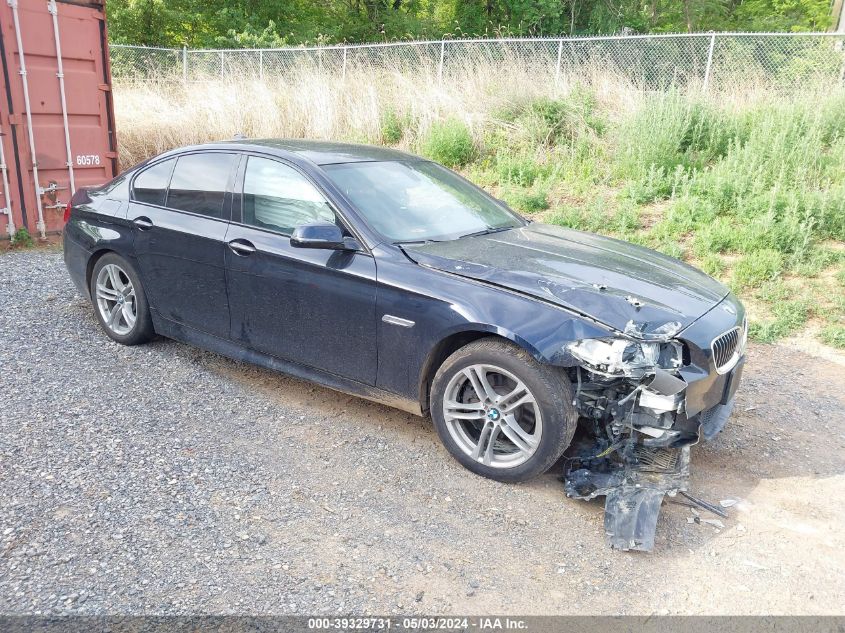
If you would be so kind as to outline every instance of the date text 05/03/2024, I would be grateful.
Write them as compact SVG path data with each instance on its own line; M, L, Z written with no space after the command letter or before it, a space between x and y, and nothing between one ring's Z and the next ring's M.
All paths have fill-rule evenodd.
M448 631L457 630L527 630L527 624L524 620L516 618L484 617L473 618L459 617L420 617L394 618L380 617L308 618L308 629L315 630L374 630L378 631L389 630L427 631L438 630Z

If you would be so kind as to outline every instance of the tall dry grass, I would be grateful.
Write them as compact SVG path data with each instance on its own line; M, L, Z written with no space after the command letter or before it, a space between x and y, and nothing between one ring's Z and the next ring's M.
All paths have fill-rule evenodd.
M471 179L519 209L553 223L611 234L693 262L731 285L752 306L753 333L758 339L775 340L814 322L823 340L845 348L845 86L804 87L784 94L760 84L734 84L734 89L704 92L699 84L658 92L597 67L556 83L553 73L515 62L503 65L477 64L438 80L436 70L348 72L347 77L305 68L281 78L196 82L118 83L114 89L121 165L126 167L173 147L242 136L327 139L393 145L459 167Z
M577 85L564 79L556 86L553 75L516 62L505 65L478 64L438 81L436 71L424 67L416 72L352 71L344 77L310 68L261 81L249 78L190 82L168 81L118 82L114 89L120 160L125 168L155 154L182 145L232 138L236 133L255 138L266 137L328 139L372 143L387 142L382 133L386 117L401 120L404 132L397 145L408 150L416 147L435 121L453 117L465 123L479 142L501 112L542 97L555 98L565 97ZM597 70L584 73L579 82L589 84L605 112L621 114L634 108L642 94L630 81Z

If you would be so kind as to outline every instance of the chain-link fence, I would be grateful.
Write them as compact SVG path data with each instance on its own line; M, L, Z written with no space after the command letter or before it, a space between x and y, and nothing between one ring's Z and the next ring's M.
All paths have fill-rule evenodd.
M806 34L773 33L769 34L702 33L698 34L527 39L519 38L432 41L271 49L237 49L215 50L172 49L111 45L112 74L116 79L198 81L216 78L263 79L303 71L315 71L342 77L361 71L368 73L390 71L424 73L434 81L449 82L482 65L521 70L537 76L538 81L585 81L597 75L613 75L645 89L661 89L698 84L713 90L755 85L787 89L816 84L832 84L845 82L845 34L820 33Z

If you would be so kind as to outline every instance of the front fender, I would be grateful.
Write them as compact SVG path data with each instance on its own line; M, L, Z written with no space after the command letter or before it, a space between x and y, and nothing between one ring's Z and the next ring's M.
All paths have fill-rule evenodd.
M546 302L486 283L422 267L403 258L392 258L377 252L379 286L376 309L379 351L377 384L380 388L412 398L418 398L420 384L431 371L433 360L439 360L445 342L454 341L463 343L486 334L496 335L511 341L528 351L538 362L559 365L566 359L562 349L566 343L582 338L608 336L609 329L582 316Z

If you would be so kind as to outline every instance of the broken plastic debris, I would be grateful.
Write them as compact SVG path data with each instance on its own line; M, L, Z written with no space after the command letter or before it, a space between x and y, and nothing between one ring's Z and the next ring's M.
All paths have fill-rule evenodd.
M711 504L693 496L683 490L679 490L680 494L700 507L707 510L712 513L722 517L723 518L727 518L727 514L719 508Z
M605 531L613 549L648 551L653 549L658 515L664 495L677 493L687 488L689 476L689 446L678 449L650 448L628 442L616 456L596 458L605 446L601 443L586 443L579 456L571 459L564 474L564 479L567 496L586 500L605 495Z
M723 499L725 500L720 500L720 505L725 508L731 507L737 504L737 500L733 499Z
M708 524L720 529L724 529L725 525L720 520L716 519L701 519L701 522L704 523Z

